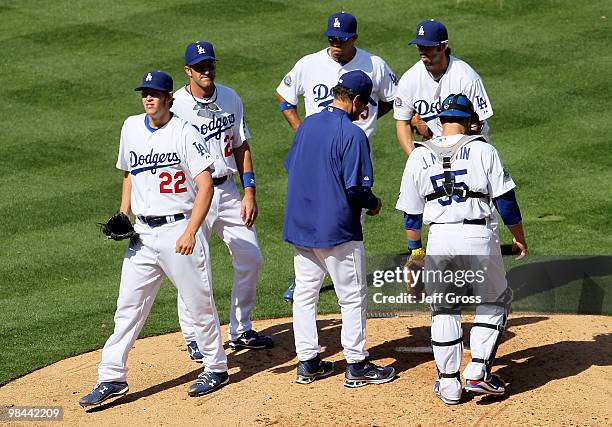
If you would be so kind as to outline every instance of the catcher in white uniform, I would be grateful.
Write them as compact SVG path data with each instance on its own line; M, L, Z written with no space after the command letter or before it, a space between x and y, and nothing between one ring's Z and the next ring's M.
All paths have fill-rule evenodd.
M470 333L470 344L472 359L463 372L466 382L465 389L473 393L490 394L505 394L505 383L490 371L506 322L513 294L507 286L497 227L492 226L497 210L513 236L513 245L520 250L520 259L527 254L527 247L522 226L520 210L514 194L515 183L503 166L497 150L480 135L470 135L471 125L479 119L467 96L451 94L442 104L442 111L438 116L442 124L442 135L424 142L409 156L402 179L399 199L395 207L405 213L406 233L412 259L424 257L421 241L421 228L423 223L430 225L425 266L425 285L432 310L431 340L439 378L434 385L434 392L447 404L459 404L462 393L459 370L462 358L463 342L460 316L462 303L477 303L474 323ZM429 272L441 272L446 275L449 271L453 274L463 271L462 276L454 276L452 281L442 282ZM471 288L465 284L466 271L472 271Z
M137 219L134 228L140 239L134 239L125 252L115 319L114 332L105 344L98 370L98 383L92 392L82 398L79 403L84 407L98 405L109 398L127 393L127 360L129 352L147 318L164 276L168 277L179 290L193 316L195 339L202 353L205 369L196 382L189 387L189 396L198 396L212 392L228 382L227 361L220 335L219 321L214 303L209 264L207 242L201 230L201 225L209 209L213 191L212 176L213 159L204 146L201 137L190 124L170 113L173 83L170 76L160 71L152 71L144 75L142 84L134 90L141 91L145 113L127 118L122 128L117 168L124 171L120 212L129 216L132 211Z
M214 170L213 174L214 192L212 203L203 225L204 235L208 241L213 230L225 243L231 253L234 274L230 308L229 344L233 349L243 348L260 349L273 347L273 341L270 337L258 334L252 327L250 315L255 303L257 281L262 260L254 224L258 213L255 195L256 186L250 147L247 140L251 138L245 121L242 101L234 90L216 82L216 59L213 46L210 42L200 41L187 45L185 52L185 71L189 78L189 83L175 92L172 111L189 122L198 130L214 160ZM198 349L194 328L193 315L186 307L187 300L179 292L178 305L179 320L191 359L202 362L202 356ZM240 195L233 178L233 174L239 174L244 188L244 197Z
M302 121L297 112L298 96L304 96L305 112L306 117L319 112L333 101L332 88L337 84L339 77L349 71L360 70L367 74L373 84L371 97L375 103L367 105L354 123L362 129L370 140L375 133L377 120L392 109L397 85L397 78L390 68L382 58L354 46L357 39L357 22L354 16L343 11L330 16L325 34L328 38L329 46L322 50L305 56L299 60L278 85L276 92L280 110L291 127L296 130ZM283 297L288 301L292 301L295 282L289 288Z
M409 43L416 45L421 59L403 74L399 82L394 105L394 117L396 121L396 133L400 145L408 156L414 148L413 130L426 139L440 135L442 128L437 116L441 109L441 103L448 95L461 93L467 96L474 106L480 120L472 125L479 128L474 130L482 134L488 139L488 125L485 121L493 115L491 104L480 76L465 62L451 55L451 49L448 45L448 33L446 27L441 23L432 19L423 21L417 25L415 38Z

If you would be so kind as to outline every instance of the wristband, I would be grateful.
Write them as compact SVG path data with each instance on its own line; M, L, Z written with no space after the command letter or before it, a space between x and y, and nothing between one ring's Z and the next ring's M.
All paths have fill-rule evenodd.
M422 248L412 249L410 257L413 258L421 258L425 257L425 250Z
M294 105L286 101L282 101L284 102L280 102L278 105L279 110L282 112L289 109L296 109L296 105Z
M241 179L243 187L244 188L250 187L255 188L256 186L255 176L254 172L245 172L241 175Z
M423 248L422 247L422 243L421 239L415 241L411 240L408 240L408 250L411 251L415 249Z

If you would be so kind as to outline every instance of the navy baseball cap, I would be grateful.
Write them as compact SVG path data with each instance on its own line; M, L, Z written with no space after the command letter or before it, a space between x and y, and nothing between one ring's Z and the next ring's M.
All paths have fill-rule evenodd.
M166 73L162 71L157 70L155 71L151 71L143 75L142 82L140 86L134 89L136 91L140 91L144 89L152 89L164 92L173 92L173 80L171 76Z
M190 44L186 47L185 54L185 64L189 66L193 65L206 60L211 60L216 61L215 53L213 46L210 42L204 41L197 41Z
M340 12L334 14L329 17L328 22L327 29L324 35L330 37L351 37L355 35L357 31L357 20L352 14L344 12Z
M446 27L441 23L433 19L423 21L416 26L416 37L408 44L412 44L424 46L437 46L444 42L448 42L448 33Z
M438 117L449 117L468 118L473 117L475 113L472 102L465 95L461 94L451 94L444 100L442 104L441 111L438 115Z
M377 105L371 97L371 93L373 85L372 81L367 74L360 70L354 70L348 72L344 74L339 78L338 85L345 87L345 88L350 89L360 94L372 104Z

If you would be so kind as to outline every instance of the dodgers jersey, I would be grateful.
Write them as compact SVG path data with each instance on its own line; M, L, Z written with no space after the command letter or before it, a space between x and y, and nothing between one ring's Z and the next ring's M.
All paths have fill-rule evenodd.
M286 101L294 105L298 104L300 95L304 95L305 111L306 117L318 112L331 103L333 99L332 88L337 85L339 78L348 71L361 70L369 76L373 83L371 98L375 101L376 105L369 104L354 123L364 130L369 139L375 132L379 100L390 102L394 101L397 84L397 78L383 59L358 48L355 55L351 61L343 65L335 61L329 56L326 48L318 52L306 56L300 59L280 83L276 90Z
M208 149L214 160L214 170L213 177L217 178L237 173L238 171L232 149L239 147L251 137L245 122L243 105L241 99L233 89L215 82L215 92L209 100L213 104L212 108L201 108L205 104L204 100L193 97L185 85L174 93L174 102L171 110L183 119L188 121L201 135Z
M131 173L131 211L138 216L162 216L191 212L197 191L193 178L213 165L213 159L206 149L200 136L190 124L174 115L163 127L156 129L149 127L148 115L144 113L126 118L121 131L120 146L116 168Z
M466 219L495 218L495 209L491 199L502 195L514 188L515 184L503 165L497 150L490 144L480 141L472 141L458 150L452 161L452 176L454 187L467 188L472 191L488 194L489 200L477 198L444 197L426 202L425 197L435 191L441 190L444 179L443 168L436 155L425 146L417 146L407 160L402 179L399 198L396 205L397 209L409 214L423 214L423 223L457 223ZM447 146L455 144L463 135L433 138L434 143Z
M427 70L423 62L419 61L406 71L399 81L394 106L394 119L399 120L410 120L414 113L418 113L436 137L442 134L442 127L436 115L440 113L442 101L452 94L465 94L470 100L481 121L485 120L493 115L491 104L481 79L474 69L465 62L451 55L449 59L449 64L446 71L439 80L435 81ZM487 133L488 128L486 125L483 133Z

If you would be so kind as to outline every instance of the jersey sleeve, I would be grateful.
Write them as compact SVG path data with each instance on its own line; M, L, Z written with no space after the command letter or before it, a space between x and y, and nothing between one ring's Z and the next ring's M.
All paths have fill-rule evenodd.
M414 151L407 160L400 187L400 193L395 208L408 214L422 214L425 206L425 198L421 196L418 190L417 180L418 178L416 172L418 169L416 162L418 156Z
M186 164L186 168L193 179L202 172L206 170L214 171L214 162L213 158L210 154L202 137L191 125L186 124L183 129L182 141L183 157Z
M304 61L300 60L295 65L282 80L276 90L286 101L293 105L297 105L299 101L299 96L304 94L301 69Z
M236 113L235 121L236 119L236 124L233 129L234 129L234 135L232 146L234 148L241 146L243 142L251 138L250 133L247 126L246 121L244 114L244 109L243 104L240 97L236 94L236 107L235 109Z
M471 84L467 94L466 94L471 101L481 121L483 121L493 116L493 112L492 107L483 83L481 79L477 78Z
M378 92L379 99L386 102L392 102L395 98L397 89L398 81L397 77L386 63L387 62L382 61L382 76Z
M343 156L341 165L345 188L358 187L356 186L372 188L374 179L373 174L373 168L371 160L369 143L366 134L360 129L356 129L360 132L353 132L344 148Z
M123 171L130 171L129 160L129 150L127 146L127 142L126 137L127 133L126 126L127 128L126 121L123 125L121 131L118 157L116 165L116 168Z
M409 84L410 86L409 80L405 74L400 80L398 84L395 96L394 107L394 111L393 115L395 120L410 120L413 115L414 109L410 101L411 98Z
M512 178L503 163L497 150L490 145L490 154L488 155L489 167L487 173L490 195L493 198L501 196L511 190L516 186Z

